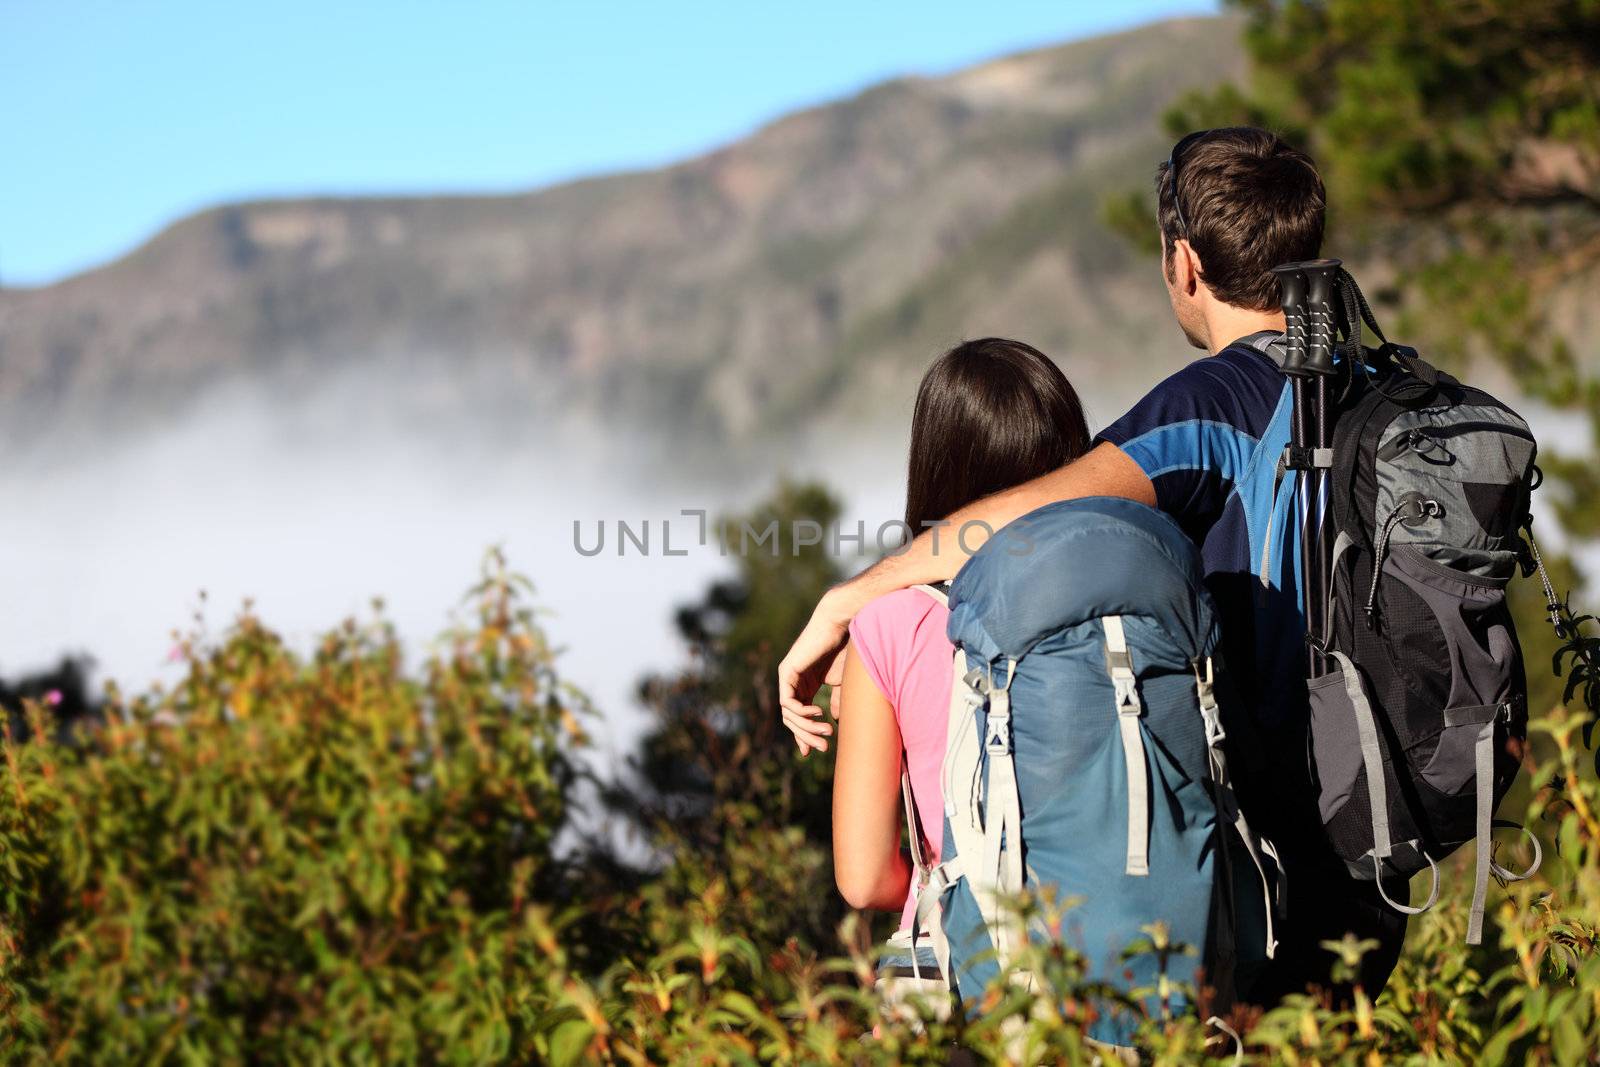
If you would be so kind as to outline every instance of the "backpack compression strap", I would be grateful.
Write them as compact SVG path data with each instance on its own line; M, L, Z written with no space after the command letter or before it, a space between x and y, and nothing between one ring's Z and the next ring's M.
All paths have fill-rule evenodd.
M965 878L993 942L997 964L1005 969L1025 935L1006 915L1009 899L1023 890L1021 812L1011 745L1009 686L1016 673L1016 660L1007 660L1003 682L983 663L970 669L963 650L955 649L946 754L942 770L945 819L955 852L931 869L929 889L918 900L918 924L932 918L944 890ZM941 966L949 977L949 947L935 923L934 948L941 953ZM987 704L986 728L981 739L974 728L977 708ZM933 586L915 587L941 603L948 603L945 591Z
M1475 741L1476 805L1476 857L1474 890L1469 916L1467 944L1480 944L1488 878L1491 872L1504 882L1525 880L1537 872L1542 863L1542 850L1538 837L1521 824L1493 819L1494 751L1494 728L1501 715L1510 723L1514 708L1507 703L1489 709L1463 709L1467 711L1494 711L1494 715L1483 722ZM1512 872L1493 862L1490 838L1493 828L1519 828L1532 844L1533 858L1529 867L1523 873ZM1525 521L1526 539L1532 564L1540 579L1547 604L1548 616L1559 638L1566 636L1561 617L1563 605L1555 593L1532 534L1531 517ZM1475 723L1479 719L1464 719L1458 721Z
M1369 800L1374 845L1369 854L1373 860L1374 883L1380 896L1389 906L1406 915L1420 914L1430 909L1437 901L1439 889L1439 870L1434 860L1417 844L1418 851L1430 865L1432 884L1428 900L1420 908L1400 904L1389 898L1383 887L1383 861L1394 852L1388 817L1387 786L1377 724L1355 665L1343 651L1333 650L1331 655L1342 674L1347 697L1355 716Z
M1016 672L1017 661L1012 659L1007 661L1005 683L991 679L984 745L989 778L984 812L984 844L981 870L999 892L1009 894L1021 893L1023 885L1020 801L1013 755L1009 689Z
M936 911L942 886L930 892L935 873L928 863L908 770L902 769L901 789L913 870L911 894L912 921L909 931L909 954L913 979L923 981L919 950L926 930L937 961L941 979L948 985L948 951L944 941L942 928L937 921L930 925L925 925L924 918Z
M1470 909L1466 944L1481 944L1488 881L1491 871L1504 882L1525 880L1536 872L1542 861L1542 850L1537 836L1518 824L1493 820L1494 788L1495 725L1503 718L1509 722L1514 711L1510 703L1445 712L1446 725L1481 724L1475 741L1476 805L1476 855L1474 891ZM1534 855L1531 865L1523 873L1512 872L1493 862L1491 834L1495 826L1520 829L1531 841Z
M1204 724L1214 799L1220 823L1232 825L1261 880L1266 929L1265 955L1269 959L1274 959L1277 947L1274 916L1282 910L1286 892L1286 880L1282 861L1273 843L1255 834L1238 804L1222 744L1226 737L1216 699L1213 660L1207 656L1202 673L1198 663L1195 667L1198 704ZM1231 869L1224 855L1220 862L1220 874L1227 897L1225 917L1231 929L1234 918L1235 903ZM1279 874L1276 895L1263 856L1271 858Z
M1128 782L1127 855L1125 873L1132 876L1148 876L1149 801L1146 757L1139 720L1143 712L1121 615L1109 615L1102 618L1105 639L1107 668L1114 686L1116 708Z
M988 664L980 664L962 675L967 660L958 648L955 659L955 671L944 779L947 824L957 854L941 866L949 882L966 879L993 944L995 961L1004 971L1027 936L1012 912L1013 898L1023 890L1023 875L1020 804L1012 746L1009 689L1017 668L1017 660L1006 660L1004 680ZM982 736L974 728L977 708L987 707ZM967 792L957 793L957 783L968 783Z

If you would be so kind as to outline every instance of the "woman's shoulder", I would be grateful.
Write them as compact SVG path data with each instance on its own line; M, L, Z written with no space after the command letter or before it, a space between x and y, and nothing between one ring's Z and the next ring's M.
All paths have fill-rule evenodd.
M883 595L868 603L856 616L856 623L876 629L885 626L898 630L912 629L931 616L942 619L949 617L945 604L920 588L905 588Z
M872 601L859 612L849 627L852 644L878 688L897 707L904 696L903 685L919 668L918 663L942 662L947 673L949 646L945 633L949 614L946 605L921 589L909 588L887 594ZM936 652L941 654L933 660L927 658Z
M949 613L945 604L921 589L909 588L889 593L870 602L857 615L850 628L852 638L857 644L879 654L878 659L899 658L893 654L900 650L910 651L916 646L932 641L943 641Z

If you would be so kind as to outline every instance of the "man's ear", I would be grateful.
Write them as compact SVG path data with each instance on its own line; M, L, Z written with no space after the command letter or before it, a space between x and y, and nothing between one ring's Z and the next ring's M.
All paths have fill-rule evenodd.
M1192 296L1196 294L1200 283L1201 267L1199 259L1186 239L1178 239L1173 242L1174 286L1186 294Z

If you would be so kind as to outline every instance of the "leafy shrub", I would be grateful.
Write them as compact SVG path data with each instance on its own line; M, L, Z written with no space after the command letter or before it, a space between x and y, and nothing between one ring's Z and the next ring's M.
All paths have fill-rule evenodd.
M830 944L846 906L833 888L831 861L831 758L796 759L793 739L781 721L772 684L778 658L825 589L843 576L824 539L796 537L797 529L829 529L841 513L837 498L820 484L785 482L747 514L725 518L717 526L733 557L734 575L713 584L704 597L676 612L677 627L691 654L687 668L671 676L647 678L641 686L642 701L654 720L627 778L611 792L612 800L671 862L661 873L655 891L666 899L694 900L718 882L727 888L724 917L762 944L779 944L791 937L810 945ZM671 944L673 937L656 923L652 944ZM753 538L771 530L770 540L739 549L749 530ZM667 906L657 916L676 916L677 910Z
M66 739L77 729L100 723L103 712L91 694L88 679L94 663L85 657L62 657L53 668L9 681L0 678L0 717L7 720L13 737L26 740L32 728L23 710L23 702L28 699L38 700L48 709L48 721L59 737Z
M0 773L0 1057L9 1060L440 1060L478 1062L509 1057L529 1033L527 972L536 972L544 952L527 910L531 901L553 897L552 840L564 824L582 701L563 687L551 668L551 651L523 601L524 590L495 557L476 591L474 625L452 634L413 678L402 669L401 649L386 624L346 625L324 637L308 658L298 656L248 612L214 645L192 637L178 647L187 672L173 690L110 703L106 725L79 745L6 742ZM45 711L34 702L35 739Z

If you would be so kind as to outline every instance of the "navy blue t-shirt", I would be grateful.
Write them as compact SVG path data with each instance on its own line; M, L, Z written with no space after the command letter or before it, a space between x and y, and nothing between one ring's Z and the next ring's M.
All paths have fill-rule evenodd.
M1270 732L1304 727L1306 701L1304 683L1304 622L1299 593L1299 519L1291 492L1276 493L1277 465L1288 442L1292 412L1289 385L1276 359L1257 348L1279 338L1270 332L1239 340L1211 357L1199 359L1162 382L1096 439L1114 444L1136 462L1153 483L1159 508L1174 517L1200 549L1207 582L1222 621L1224 661L1255 721Z

